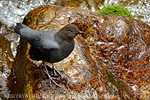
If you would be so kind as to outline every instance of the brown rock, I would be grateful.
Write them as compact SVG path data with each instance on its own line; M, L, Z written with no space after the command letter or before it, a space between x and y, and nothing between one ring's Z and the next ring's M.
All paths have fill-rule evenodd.
M25 18L23 23L29 26L34 29L38 30L59 29L69 23L73 23L78 26L79 30L89 33L83 37L79 36L76 39L76 46L74 50L70 56L66 59L54 65L58 68L64 71L68 78L68 82L61 82L62 88L57 88L53 87L53 90L49 88L46 84L47 81L41 66L41 67L34 66L32 61L28 56L28 50L22 47L18 51L18 53L23 50L27 50L27 58L22 59L23 63L28 63L29 64L22 67L26 68L22 74L25 79L23 86L23 93L32 94L44 94L48 96L52 99L80 99L84 98L89 99L132 99L132 100L140 97L141 94L140 89L142 83L149 82L150 74L150 47L150 27L146 24L140 21L132 19L119 16L108 16L100 14L93 13L77 8L66 7L50 6L42 6L29 12ZM16 61L14 64L14 69L21 68L19 62L22 55L23 58L26 54L26 52L21 55L16 57ZM19 70L14 71L16 76Z

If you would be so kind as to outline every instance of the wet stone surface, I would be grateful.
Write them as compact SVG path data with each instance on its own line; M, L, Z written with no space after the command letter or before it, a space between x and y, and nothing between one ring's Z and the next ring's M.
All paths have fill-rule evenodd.
M42 6L29 12L25 18L23 23L34 29L39 30L60 29L67 24L70 23L77 25L80 30L89 34L85 35L76 37L76 45L74 50L71 55L62 61L55 64L58 69L62 70L64 75L66 75L67 79L65 82L60 79L60 83L63 88L56 88L55 86L51 89L49 88L48 81L40 64L33 64L34 61L31 60L28 55L29 47L26 46L27 42L23 41L21 42L20 47L18 51L18 55L15 60L13 68L18 70L14 70L14 73L18 75L19 66L20 57L23 57L22 61L24 62L24 70L20 73L21 79L24 78L24 83L18 83L25 87L21 92L29 94L49 94L50 98L61 99L85 98L88 99L130 99L141 98L142 93L140 90L142 84L146 84L149 82L150 72L150 47L149 49L150 41L150 27L143 22L132 19L119 16L108 16L100 14L88 12L88 11L76 8L67 7L49 6ZM16 82L19 78L15 78ZM14 90L18 88L16 87Z

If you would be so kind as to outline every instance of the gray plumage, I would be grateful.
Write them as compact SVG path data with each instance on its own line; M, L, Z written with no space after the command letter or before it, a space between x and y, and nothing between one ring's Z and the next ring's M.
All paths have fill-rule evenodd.
M21 23L18 23L14 30L17 34L18 34L23 38L28 41L31 45L30 51L29 51L31 59L38 60L42 60L46 62L52 63L60 61L67 57L73 51L74 47L75 44L74 39L78 34L85 34L84 32L80 31L79 30L75 25L71 24L69 24L64 27L60 30L54 30L52 29L48 31L42 31L34 30L25 25Z

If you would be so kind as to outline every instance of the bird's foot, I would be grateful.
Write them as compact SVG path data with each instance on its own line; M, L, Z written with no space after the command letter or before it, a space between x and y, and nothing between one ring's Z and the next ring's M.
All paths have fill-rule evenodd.
M45 73L46 73L49 79L50 87L52 88L51 82L53 82L56 86L61 87L60 85L55 82L54 78L50 75L46 66L45 64L44 66L46 70Z
M56 73L60 75L61 78L62 76L62 75L58 69L52 64L53 73L55 76Z
M50 88L52 88L52 86L51 82L53 82L56 86L61 87L54 79L56 79L50 75L45 63L43 62L45 68L45 72L47 75L49 79ZM55 71L61 76L59 71L59 74L57 71L59 70ZM57 69L57 68L56 67L56 69ZM54 68L54 70L55 70L55 69Z

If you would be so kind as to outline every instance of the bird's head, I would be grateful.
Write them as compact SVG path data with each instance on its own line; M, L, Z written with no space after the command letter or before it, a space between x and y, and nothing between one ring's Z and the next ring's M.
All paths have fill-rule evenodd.
M61 34L61 36L62 34L64 38L72 40L73 39L79 34L86 34L86 33L81 31L77 28L78 27L72 24L68 24L65 26L60 30Z

